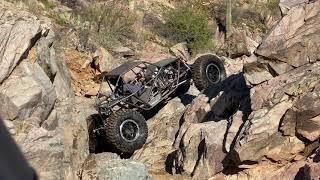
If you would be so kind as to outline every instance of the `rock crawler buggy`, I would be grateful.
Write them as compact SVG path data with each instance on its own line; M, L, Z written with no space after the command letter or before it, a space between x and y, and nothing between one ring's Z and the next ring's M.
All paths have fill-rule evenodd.
M150 110L160 103L166 100L171 96L175 94L188 92L192 79L197 88L201 91L210 85L214 85L219 83L227 76L222 62L217 56L211 55L199 56L193 65L189 65L183 60L179 58L165 59L155 63L151 63L139 61L128 62L116 68L110 72L103 74L101 86L96 99L96 108L103 120L103 124L92 131L97 132L101 130L105 131L107 142L114 146L118 150L124 153L131 153L143 146L147 139L148 131L146 121L140 112ZM103 84L107 84L110 89L109 93L104 92Z

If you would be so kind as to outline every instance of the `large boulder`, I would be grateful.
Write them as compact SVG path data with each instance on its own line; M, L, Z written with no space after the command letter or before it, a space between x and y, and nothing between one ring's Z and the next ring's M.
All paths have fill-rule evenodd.
M187 109L184 116L184 121L187 122L192 122L196 123L199 122L203 122L204 119L206 114L211 110L211 107L209 103L209 99L205 94L201 94L195 98L191 103Z
M259 44L249 37L247 36L245 31L236 31L231 34L227 41L227 45L226 50L229 57L234 58L240 57L244 55L249 56L251 56L258 46Z
M296 128L297 114L294 110L290 109L289 109L283 117L280 127L281 128L279 128L283 135L287 136L291 136L294 137L296 133Z
M320 37L319 35L320 31L320 1L315 1L311 3L305 3L292 7L289 11L273 29L269 33L255 52L260 56L266 57L267 59L276 60L283 62L289 65L294 67L298 67L309 63L314 62L320 59L319 53L320 45L319 47Z
M16 142L21 149L24 155L31 165L36 171L40 179L46 179L50 180L63 179L64 175L63 163L64 153L64 147L61 140L62 139L61 135L56 131L49 131L45 129L35 126L28 127L24 127L23 129L17 130L17 134L15 137Z
M22 59L27 55L27 51L37 40L41 35L40 21L36 17L29 13L24 11L18 11L14 10L10 4L2 0L0 3L0 50L0 65L1 69L0 74L0 83L8 77L18 63Z
M112 55L105 49L101 47L102 48L97 49L95 53L94 53L92 58L93 58L95 66L96 66L98 71L103 72L107 72L111 71L115 66L116 68L117 63L114 59Z
M42 26L44 32L42 37L37 41L34 49L35 49L36 62L40 65L50 79L50 81L54 79L59 69L58 70L58 65L57 63L55 50L53 47L53 43L55 35L55 34L51 29L51 27L50 20L44 18L42 19L41 20L41 28Z
M235 140L238 134L240 128L243 123L244 120L246 120L246 114L249 112L238 111L230 118L231 120L231 125L229 125L225 140L225 144L224 144L226 152L230 152L230 151L233 147L234 140Z
M223 170L224 166L224 160L226 156L226 149L229 150L232 143L235 138L242 123L242 115L246 116L248 112L248 106L247 99L249 95L249 89L247 89L244 78L242 74L237 74L227 78L221 87L214 90L210 87L201 94L196 97L186 109L181 126L175 140L174 146L176 150L170 153L168 158L173 160L167 162L166 167L170 167L168 170L174 174L181 174L197 179L206 179ZM236 109L239 109L239 117L234 118L233 128L230 128L230 118Z
M257 61L257 57L253 54L254 55L248 56L250 57L244 56L238 58L232 59L231 58L223 57L225 69L226 69L226 74L229 76L234 74L238 74L243 72L243 69L246 64L252 63Z
M245 74L246 79L250 84L255 85L259 84L273 78L272 74L269 71L269 67L267 63L253 62L245 65L244 64L243 71Z
M8 105L1 107L0 115L3 119L12 120L17 119L15 118L24 119L32 116L36 116L40 118L41 122L47 119L54 106L56 99L56 95L54 87L50 80L41 67L36 63L28 62L28 60L23 60L7 80L0 86L1 98L3 102L2 105Z
M173 146L177 132L178 132L182 117L185 110L185 106L181 102L179 98L176 98L172 100L165 106L151 119L147 121L148 125L149 132L147 141L143 148L135 152L132 159L142 162L146 165L149 171L150 172L158 174L166 172L165 165L167 160L167 156L174 150Z
M41 22L41 26L44 32L41 38L37 41L35 46L31 49L30 54L34 54L35 57L30 57L31 60L37 62L41 67L55 87L57 98L62 101L68 98L72 98L74 93L71 84L71 80L69 70L67 67L66 63L62 57L59 57L60 54L57 54L55 50L55 34L52 29L52 25L49 19L42 17Z
M310 1L308 0L280 0L279 5L280 8L283 15L286 15L290 9L300 4L308 3Z
M186 129L179 132L184 134L178 137L183 137L180 141L179 148L175 155L174 166L176 173L182 173L186 175L191 176L196 179L206 179L222 171L223 169L223 160L226 154L224 153L223 148L224 141L227 128L227 121L221 121L217 122L211 121L213 122L197 123L187 123Z
M315 141L315 140L319 139L320 135L320 115L311 119L306 120L298 121L297 128L297 133L301 134L304 137L311 141Z
M148 172L144 165L141 163L130 160L120 159L120 157L115 154L109 153L102 153L100 154L91 154L86 160L83 166L82 171L80 175L81 179L93 180L98 179L122 180L133 180L137 179L142 180L146 180L150 179Z
M297 133L301 135L311 141L315 141L315 140L319 139L320 135L320 84L318 84L314 89L313 91L300 98L296 103L295 105L296 121L296 125Z

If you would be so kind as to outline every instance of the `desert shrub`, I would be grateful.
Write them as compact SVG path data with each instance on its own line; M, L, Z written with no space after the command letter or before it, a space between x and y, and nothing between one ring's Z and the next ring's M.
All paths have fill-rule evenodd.
M232 16L235 28L236 27L242 27L244 24L252 30L261 30L259 31L264 32L267 30L267 26L266 26L264 17L258 12L252 9L233 8L232 12Z
M57 0L59 1L63 4L72 9L77 9L75 8L80 6L80 5L78 0Z
M37 0L42 3L46 9L53 9L55 6L56 5L48 0Z
M268 0L263 4L263 8L262 8L264 11L265 16L277 17L281 15L280 8L279 9L279 4L280 0Z
M33 14L39 16L43 15L43 10L48 10L52 9L56 7L55 3L48 0L5 0L12 3L21 3L25 4L25 7L30 10ZM36 1L40 2L43 6L43 7L39 4L34 2Z
M166 23L164 25L160 30L160 33L164 36L176 42L183 42L183 41L187 42L189 47L192 51L196 51L206 46L211 38L213 33L208 24L209 19L207 13L203 9L199 8L193 8L193 6L184 5L172 10L168 11L165 15L165 19Z
M62 26L67 26L70 21L71 17L71 13L65 12L63 13L55 13L49 14L49 18L50 17L58 24Z
M112 46L117 42L125 38L129 38L133 36L133 25L135 21L135 17L127 11L118 7L114 4L95 4L88 7L84 8L79 11L75 13L74 17L73 25L81 30L79 31L88 31L90 36L102 45L109 49Z

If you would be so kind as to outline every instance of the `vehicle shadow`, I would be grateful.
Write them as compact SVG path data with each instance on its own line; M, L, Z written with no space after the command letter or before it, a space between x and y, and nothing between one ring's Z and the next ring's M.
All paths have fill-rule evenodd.
M187 105L192 103L192 102L196 97L196 96L189 94L182 94L178 96L180 98L181 102L184 106L188 106Z
M210 104L212 105L211 110L205 117L201 122L212 121L228 120L238 111L240 111L247 115L251 113L251 107L250 90L247 86L243 73L238 73L240 74L235 74L230 76L222 82L214 87L210 87L203 92L209 99Z

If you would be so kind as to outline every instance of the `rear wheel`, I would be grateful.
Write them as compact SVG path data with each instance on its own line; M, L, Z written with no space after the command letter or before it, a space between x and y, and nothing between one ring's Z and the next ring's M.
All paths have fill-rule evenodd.
M112 145L118 150L124 153L131 153L138 149L142 147L146 141L148 134L148 130L146 122L143 116L139 113L133 110L124 109L111 115L106 124L106 135L108 142Z
M226 78L226 72L222 61L217 57L213 55L205 55L198 58L193 65L192 68L193 79L194 83L198 90L202 90L207 88L211 85L216 85L218 84Z

